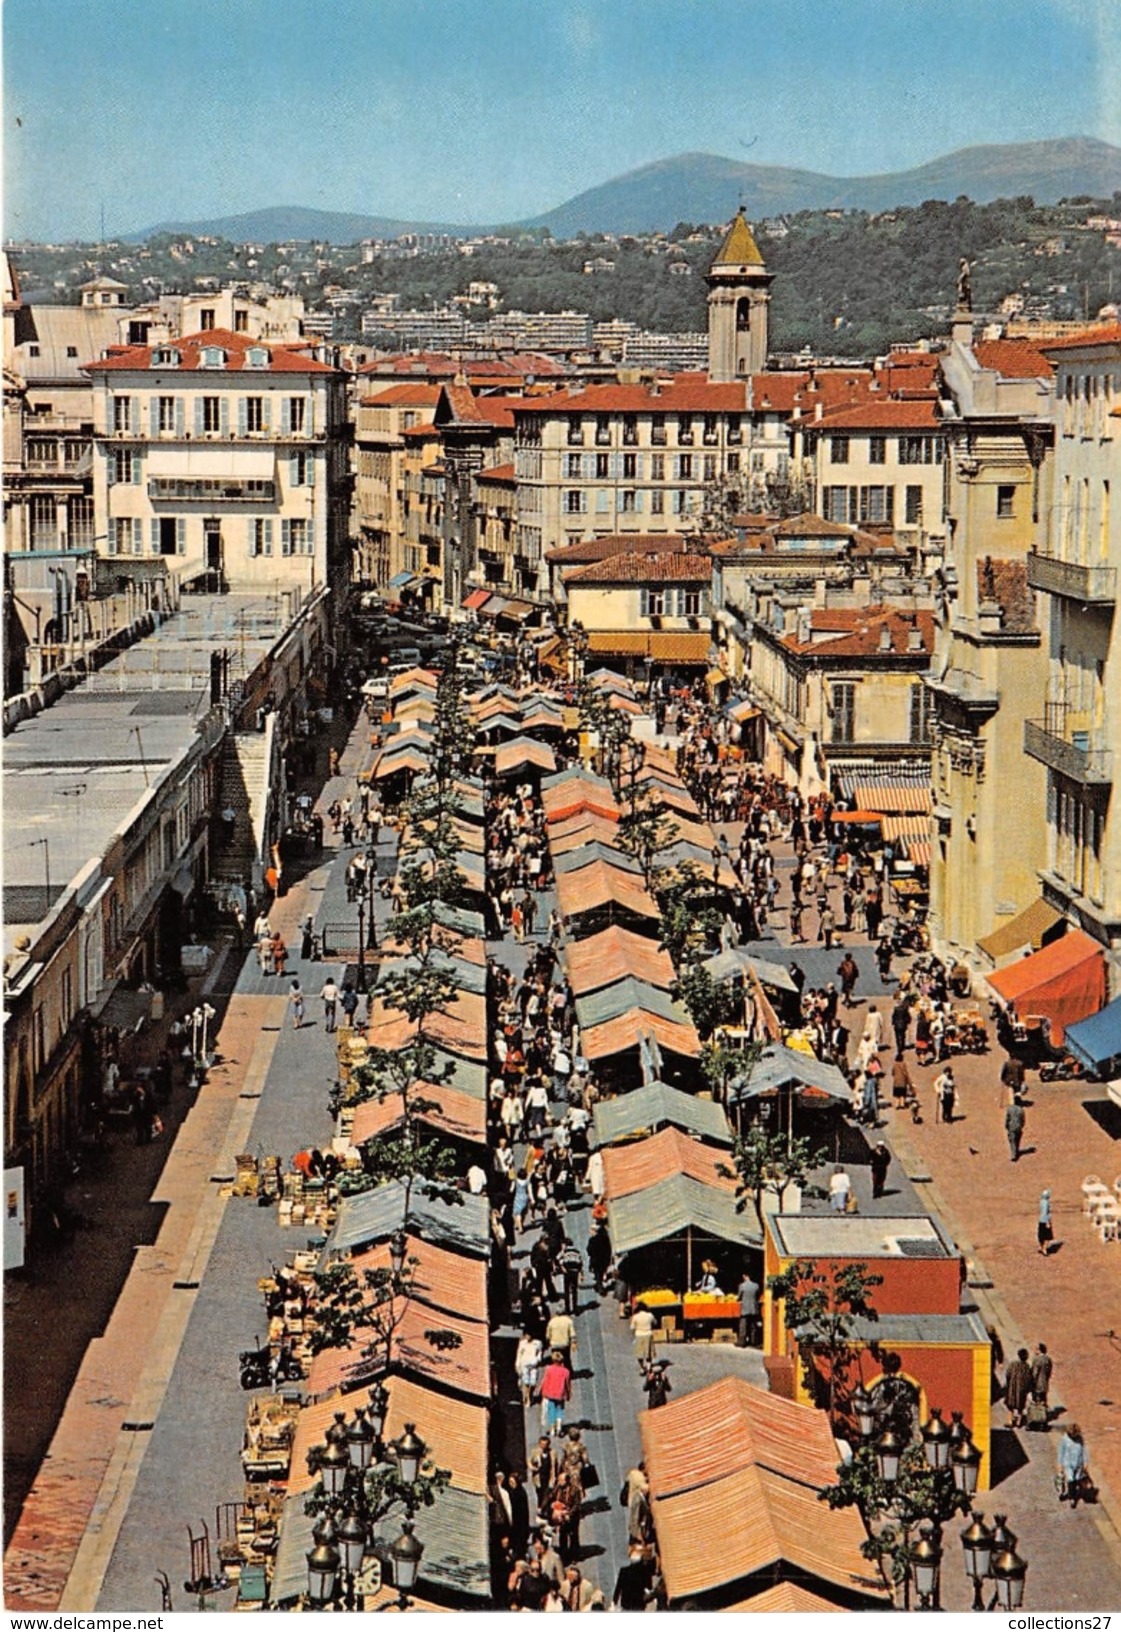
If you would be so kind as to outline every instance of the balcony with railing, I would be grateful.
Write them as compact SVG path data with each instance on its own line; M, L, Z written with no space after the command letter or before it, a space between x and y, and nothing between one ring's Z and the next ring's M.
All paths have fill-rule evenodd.
M1024 752L1054 771L1083 786L1112 784L1112 753L1105 745L1104 732L1084 726L1085 715L1071 710L1065 703L1045 703L1043 719L1024 721Z
M182 501L191 502L272 504L276 498L276 483L271 480L253 478L241 479L156 477L148 481L148 497L154 501Z
M1053 555L1032 551L1027 554L1027 580L1031 588L1046 593L1076 600L1086 604L1112 605L1116 599L1116 567L1102 564L1089 565L1065 560Z

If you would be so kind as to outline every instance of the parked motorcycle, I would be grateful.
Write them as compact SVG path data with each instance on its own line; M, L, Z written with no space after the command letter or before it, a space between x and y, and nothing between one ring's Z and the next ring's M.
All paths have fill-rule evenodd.
M303 1376L302 1368L287 1346L283 1344L275 1353L267 1343L252 1350L241 1351L239 1355L240 1381L242 1388L246 1391L268 1386L274 1389L281 1383L300 1381Z

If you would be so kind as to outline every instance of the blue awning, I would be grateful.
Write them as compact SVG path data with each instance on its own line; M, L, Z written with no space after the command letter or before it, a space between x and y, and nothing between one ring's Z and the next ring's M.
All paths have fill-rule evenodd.
M1121 996L1097 1013L1066 1028L1064 1046L1087 1068L1096 1071L1121 1054Z
M405 571L401 571L394 575L389 582L389 587L395 589L401 589L415 584L420 581L415 574Z

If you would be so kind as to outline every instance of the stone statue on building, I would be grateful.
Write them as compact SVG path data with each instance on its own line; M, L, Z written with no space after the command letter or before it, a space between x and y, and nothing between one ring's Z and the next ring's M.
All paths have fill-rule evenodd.
M959 262L957 286L957 308L962 311L971 311L972 307L971 272L971 266L969 260L963 256Z

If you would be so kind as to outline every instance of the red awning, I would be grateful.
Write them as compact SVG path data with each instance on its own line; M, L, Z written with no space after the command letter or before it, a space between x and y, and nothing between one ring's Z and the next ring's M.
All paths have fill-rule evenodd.
M1005 1002L1014 1003L1020 1019L1036 1014L1045 1016L1050 1021L1052 1042L1061 1045L1065 1027L1096 1013L1106 1002L1106 976L1101 946L1081 930L1071 930L1063 938L985 977L988 983Z
M880 825L882 821L880 813L872 811L859 810L851 811L832 812L830 820L835 823L845 823L861 825Z
M479 610L490 598L490 591L480 589L476 589L469 594L462 603L464 608L468 610Z

